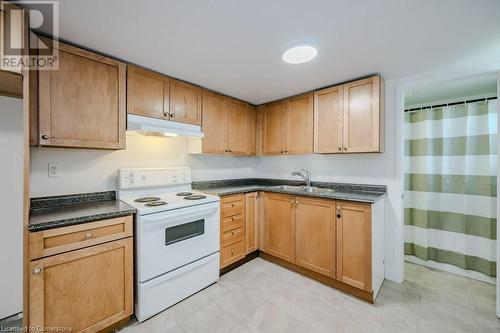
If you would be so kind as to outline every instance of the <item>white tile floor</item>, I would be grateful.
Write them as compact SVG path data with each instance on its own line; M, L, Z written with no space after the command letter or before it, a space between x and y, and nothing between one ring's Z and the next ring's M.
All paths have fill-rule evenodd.
M500 322L495 315L495 286L412 264L406 264L406 282L400 285L386 280L374 306L264 260L257 258L223 276L219 282L141 324L134 322L122 330L121 333L179 332L183 333L196 332L273 332L368 332L372 333L383 332L500 332Z

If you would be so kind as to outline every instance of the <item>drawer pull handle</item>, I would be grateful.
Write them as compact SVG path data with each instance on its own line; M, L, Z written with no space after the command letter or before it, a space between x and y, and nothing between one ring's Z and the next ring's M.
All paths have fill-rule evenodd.
M85 236L86 239L89 239L93 237L93 234L89 232L90 233L86 233Z
M33 274L39 274L41 272L41 268L37 268L39 267L35 268L33 271Z
M233 236L236 232L236 230L232 230L232 234Z
M231 252L232 255L236 254L235 253L235 249L232 249Z
M235 207L235 204L233 203L231 203L232 207Z

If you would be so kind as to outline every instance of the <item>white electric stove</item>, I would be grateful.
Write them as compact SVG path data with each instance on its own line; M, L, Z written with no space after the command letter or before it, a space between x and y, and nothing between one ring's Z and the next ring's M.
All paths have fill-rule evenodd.
M137 209L135 224L135 261L136 281L135 314L140 323L145 320L211 284L219 279L219 271L220 205L218 196L192 191L190 169L186 167L171 168L119 169L118 198Z

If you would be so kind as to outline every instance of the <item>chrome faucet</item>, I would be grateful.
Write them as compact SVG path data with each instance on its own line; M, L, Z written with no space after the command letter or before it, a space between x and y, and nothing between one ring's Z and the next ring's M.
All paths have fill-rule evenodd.
M304 172L296 171L294 171L292 172L292 176L298 176L303 178L306 183L306 185L308 189L311 188L310 176L311 174L308 170L304 169L300 169Z

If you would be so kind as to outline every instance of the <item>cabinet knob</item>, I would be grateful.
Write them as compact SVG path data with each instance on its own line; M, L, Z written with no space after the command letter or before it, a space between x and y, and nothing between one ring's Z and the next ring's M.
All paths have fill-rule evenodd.
M235 249L232 249L231 252L232 255L236 254L235 253Z
M170 113L170 117L173 118L175 117L175 113Z
M284 151L285 150L281 149L281 153L284 153Z
M93 234L89 232L90 233L87 233L85 234L85 238L88 239L92 238Z
M288 153L288 152L287 148L284 152L284 153Z
M47 135L43 135L40 137L44 140L45 140L49 139L49 136Z
M339 219L342 217L340 216L342 215L338 214L335 216Z
M343 149L340 147L338 147L338 150L341 151Z
M232 235L233 235L237 232L234 230L231 231Z
M41 268L37 268L39 267L35 268L33 271L33 274L39 274L41 272Z

